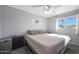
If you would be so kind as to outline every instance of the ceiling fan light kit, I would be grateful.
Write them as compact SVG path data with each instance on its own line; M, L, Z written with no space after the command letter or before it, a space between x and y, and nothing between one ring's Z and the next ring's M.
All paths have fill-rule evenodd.
M46 14L48 14L52 13L52 10L51 9L49 10L44 10L45 15Z
M43 12L46 14L50 14L52 11L50 7L46 5L45 7L44 5Z
M58 5L45 5L43 9L44 13L47 14L55 13L55 9L59 7Z
M55 13L55 10L60 7L62 6L60 5L35 5L35 7L43 7L43 11L46 15L47 14Z

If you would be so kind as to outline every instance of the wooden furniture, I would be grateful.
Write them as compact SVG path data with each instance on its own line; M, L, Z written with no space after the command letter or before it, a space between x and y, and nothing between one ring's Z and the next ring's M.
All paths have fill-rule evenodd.
M21 36L14 36L12 39L12 50L22 47L25 45L25 41L24 36L20 35Z

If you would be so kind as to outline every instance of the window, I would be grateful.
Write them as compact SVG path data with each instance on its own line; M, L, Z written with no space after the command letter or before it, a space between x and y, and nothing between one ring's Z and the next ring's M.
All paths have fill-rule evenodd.
M58 20L58 26L61 27L75 27L76 25L76 17L73 16L69 16L71 17L63 18Z

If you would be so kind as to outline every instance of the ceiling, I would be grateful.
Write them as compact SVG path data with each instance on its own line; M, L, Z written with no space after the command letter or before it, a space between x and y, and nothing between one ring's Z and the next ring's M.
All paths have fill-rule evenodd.
M10 7L17 8L17 9L25 11L36 15L42 16L47 18L48 17L54 16L66 13L72 11L77 10L75 9L79 9L79 5L63 5L55 9L54 8L54 12L52 12L49 14L45 14L43 8L44 7L33 7L33 5L9 5Z

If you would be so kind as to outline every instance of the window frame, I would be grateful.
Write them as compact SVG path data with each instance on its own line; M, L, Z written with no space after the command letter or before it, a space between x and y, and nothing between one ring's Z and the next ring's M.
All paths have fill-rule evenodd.
M70 16L65 18L60 18L58 21L58 26L62 28L67 27L75 27L76 25L77 20L75 16L75 20L75 24L69 25L68 20L69 22L68 18L70 17L74 17L74 16ZM61 24L59 26L59 21L61 21ZM71 21L71 20L70 19L70 21Z

